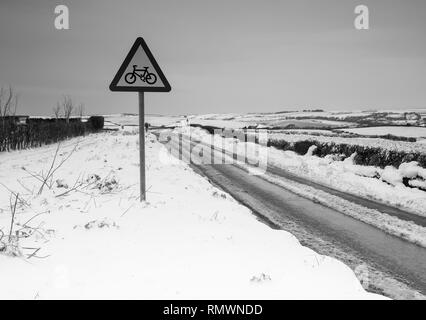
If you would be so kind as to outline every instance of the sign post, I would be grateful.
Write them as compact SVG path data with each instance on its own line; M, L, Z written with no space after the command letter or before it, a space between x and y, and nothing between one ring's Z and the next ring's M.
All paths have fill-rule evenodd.
M146 188L145 165L145 137L144 104L144 92L142 91L138 93L139 105L139 140L140 172L140 200L145 202L146 198Z
M167 92L171 91L171 87L148 47L143 38L138 37L126 57L111 83L109 87L111 91L134 92L138 92L139 108L139 129L140 161L140 201L146 201L145 154L145 139L144 92Z

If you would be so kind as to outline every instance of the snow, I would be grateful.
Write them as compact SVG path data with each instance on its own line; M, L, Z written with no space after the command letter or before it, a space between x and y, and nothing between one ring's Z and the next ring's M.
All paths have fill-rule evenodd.
M222 120L218 119L218 120L209 119L205 119L191 118L190 121L191 124L198 124L206 126L211 126L219 128L234 129L243 128L246 126L251 125L249 124L244 122L231 120Z
M217 135L213 137L204 130L194 127L191 131L191 139L198 139L207 144L212 144L218 148L223 148L229 152L235 152L239 154L250 148L258 150L258 154L266 155L268 164L282 169L315 182L346 192L358 195L365 198L378 200L393 206L402 208L417 215L426 216L426 193L418 189L413 189L403 185L402 177L408 166L412 171L415 167L418 173L423 174L422 168L419 168L414 162L406 166L402 166L400 170L390 167L383 170L372 166L366 167L353 164L354 154L343 161L335 161L331 157L323 158L307 154L301 156L291 151L283 151L255 144L251 142L244 142L231 138L223 138ZM390 234L401 237L413 243L426 247L426 228L417 225L413 222L401 220L375 210L370 210L311 187L291 181L284 183L282 178L274 176L262 169L261 177L303 196L328 206L348 215L372 225ZM257 153L253 151L247 152L248 157ZM381 176L381 180L376 178Z
M424 143L397 141L386 139L375 138L353 137L331 136L327 136L293 133L289 132L268 132L268 138L280 140L284 140L290 143L304 140L317 141L321 143L326 143L345 144L362 146L374 148L379 148L394 151L403 151L409 153L426 153L426 144Z
M249 124L261 123L266 125L273 126L293 124L301 128L306 127L349 127L357 127L360 120L366 120L383 124L405 125L410 124L414 125L422 124L415 117L411 120L407 112L413 112L425 117L425 109L408 109L406 110L381 110L359 111L344 112L340 111L325 111L321 112L301 111L265 112L261 113L235 114L236 113L220 114L194 115L195 119L221 120L226 121L228 120L243 122Z
M286 120L271 121L271 122L265 120L261 121L268 124L272 126L281 126L283 127L287 125L293 125L301 129L306 128L318 128L331 127L335 127L354 126L355 124L350 122L338 121L327 120L321 119L290 119Z
M108 115L104 115L105 121L105 128L120 129L123 127L124 130L128 130L138 126L139 122L139 118L138 114L112 114ZM145 122L149 123L152 126L175 126L184 119L184 116L169 116L159 115L145 114Z
M292 124L298 128L315 128L334 127L353 126L356 124L348 122L319 119L288 119L286 113L284 114L247 114L243 115L231 114L219 114L197 115L191 115L191 123L214 126L221 128L231 128L236 129L248 126L263 125L261 126L268 127L279 126L284 127ZM298 116L304 116L304 113L299 113Z
M270 112L239 114L235 113L191 115L192 123L195 123L223 128L231 128L235 129L250 126L257 126L261 125L265 128L280 127L284 129L298 130L306 132L317 130L318 133L324 131L326 135L340 135L348 136L353 133L357 133L361 135L383 135L392 134L398 136L413 137L417 138L426 137L426 126L424 121L426 116L425 109L407 109L405 110L377 110L355 111L348 112L344 111L324 111L320 112L308 111L292 111ZM359 128L359 126L364 126L367 122L372 125L384 125L367 128ZM333 129L333 131L323 130L328 128Z
M404 178L405 177L412 179L413 178L419 177L423 179L426 179L426 169L419 166L418 162L414 161L406 163L403 163L399 166L399 170Z
M295 133L302 134L322 135L331 136L337 136L340 134L333 131L324 129L288 129L286 130L275 130L275 132L281 132L289 134Z
M56 144L37 149L0 154L0 189L0 229L8 235L11 217L9 208L10 190L16 191L25 202L18 202L14 230L27 233L27 237L20 237L15 253L24 256L14 257L0 253L1 282L0 299L128 298L133 299L263 299L332 298L377 299L383 297L365 292L349 267L334 259L320 255L301 245L294 236L284 231L273 230L258 221L248 209L192 171L188 165L172 157L153 135L147 136L146 155L148 202L138 201L138 131L119 131L110 133L95 134L66 141L59 148L57 162L69 157L54 174L52 188L45 187L41 195L36 194L41 183L27 172L47 174L56 150ZM59 197L79 181L85 182L84 186Z
M418 188L422 188L422 189L426 190L426 180L410 180L408 183L410 186Z
M392 167L388 167L383 170L377 167L356 165L351 161L335 161L330 158L320 158L316 156L308 157L298 155L291 151L282 151L271 147L268 153L268 161L277 167L285 169L295 174L334 188L343 191L351 193L367 198L371 198L393 206L402 208L415 214L422 216L426 216L426 193L423 191L406 187L402 183L402 177L407 176L404 165L399 169ZM420 178L424 173L424 169L417 166L416 169ZM376 178L380 176L383 181Z
M403 178L411 179L407 182L414 187L419 187L423 188L425 184L426 176L426 169L419 166L418 162L413 161L411 162L401 164L398 169L392 166L386 166L383 170L377 169L377 174L381 180L394 186L404 187Z
M403 177L399 170L392 166L386 166L383 171L381 175L381 180L382 180L394 186L403 187Z
M345 129L341 129L341 131L349 132L358 134L363 135L385 135L389 134L397 136L409 137L422 138L426 137L426 127L402 126L381 126L377 127L349 128Z
M317 146L313 145L312 146L311 145L306 153L306 157L307 155L308 157L313 155L313 151L314 153L317 148Z

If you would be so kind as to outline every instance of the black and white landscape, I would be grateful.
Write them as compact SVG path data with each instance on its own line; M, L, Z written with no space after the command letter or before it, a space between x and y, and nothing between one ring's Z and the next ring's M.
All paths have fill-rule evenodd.
M59 10L52 1L0 1L0 299L257 299L426 299L426 94L422 87L426 80L426 48L424 41L426 6L419 2L414 5L367 0L359 10L357 1L178 1L145 1L125 2L61 2ZM143 36L172 88L170 93L110 93L108 86L135 39ZM150 59L150 67L134 64L122 69L129 80L116 83L159 87L166 82ZM145 140L146 200L140 201L140 144ZM138 101L146 109L144 128L139 127Z

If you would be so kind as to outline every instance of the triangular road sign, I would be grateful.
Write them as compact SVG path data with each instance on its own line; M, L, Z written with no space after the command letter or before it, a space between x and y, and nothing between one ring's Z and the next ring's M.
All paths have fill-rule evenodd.
M109 87L111 91L128 91L151 92L169 92L171 87L148 47L143 38L139 37L136 40L114 78Z

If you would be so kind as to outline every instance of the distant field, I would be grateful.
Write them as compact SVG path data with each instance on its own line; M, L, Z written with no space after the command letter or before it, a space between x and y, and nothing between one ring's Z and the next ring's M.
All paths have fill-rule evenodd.
M104 115L105 121L105 128L113 129L118 128L121 126L126 127L133 127L139 125L139 115L129 115L113 114L111 115ZM151 115L145 115L145 122L146 122L153 126L160 126L165 125L163 126L175 125L185 118L181 116L173 116Z
M231 120L214 119L209 119L191 118L190 121L191 124L197 124L205 126L211 126L220 128L235 129L243 128L251 123L247 123L239 121Z
M293 134L310 134L314 135L333 136L341 136L344 134L343 133L325 129L284 129L282 130L276 130L277 133L282 132L282 133Z
M426 110L421 109L405 110L375 110L350 112L346 111L311 111L307 110L303 111L280 112L270 113L259 113L237 114L236 113L218 114L190 115L192 123L222 127L243 128L245 125L250 126L263 125L261 126L302 129L349 128L381 125L385 126L398 125L404 126L405 125L420 126L426 123ZM200 121L209 121L209 123L204 123ZM411 137L418 137L416 135Z
M340 121L321 120L311 119L306 120L288 119L289 120L269 121L262 121L259 123L266 125L277 127L285 127L291 125L298 129L309 128L331 128L338 127L353 126L354 124L352 123Z
M239 116L232 117L228 115L219 115L215 116L209 115L209 117L201 116L195 116L191 117L191 123L203 125L207 125L224 128L242 128L246 126L252 126L261 125L267 127L280 127L285 128L290 126L296 129L302 129L307 128L312 129L333 128L352 127L356 125L355 123L340 121L336 121L320 119L286 119L283 116L275 115L273 117L256 115L258 116L243 117L245 116L237 117Z
M381 136L390 135L409 138L415 138L419 140L426 139L426 127L420 127L426 120L424 116L424 110L416 110L417 120L411 119L402 120L407 112L399 111L375 111L339 112L335 111L315 112L300 112L262 113L237 114L233 113L223 114L208 114L179 116L146 115L144 120L153 126L179 126L187 124L187 118L189 123L221 128L238 129L246 127L271 128L294 131L298 130L315 135L320 134L326 136L346 136L352 133L369 136ZM131 128L138 125L138 114L114 114L105 116L105 128ZM397 124L402 126L395 126Z
M363 135L385 135L389 134L397 136L411 137L418 138L426 138L426 127L413 127L399 126L401 127L395 126L382 126L378 127L353 128L341 129L341 131L349 132L358 134Z

